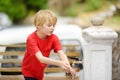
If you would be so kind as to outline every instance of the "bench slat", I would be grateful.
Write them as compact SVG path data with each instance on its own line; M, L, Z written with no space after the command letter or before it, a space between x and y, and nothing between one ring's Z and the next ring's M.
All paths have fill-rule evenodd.
M21 75L2 75L1 77L0 75L0 80L24 80L24 77Z
M21 72L21 68L19 67L10 67L6 68L8 67L4 68L6 67L2 68L4 67L0 68L0 72Z
M10 68L12 67L7 68L3 67L5 68L0 68L0 72L21 72L21 68L19 67L14 67ZM48 73L51 72L49 73L60 72L65 72L65 71L58 67L49 67L45 68L45 71L44 72ZM78 72L80 69L79 68L75 68L76 71Z
M0 55L11 55L16 56L17 54L17 56L25 54L24 53L24 51L8 51L4 52L0 52ZM80 53L78 52L66 52L66 55L69 57L79 57L80 55ZM52 55L54 55L53 53Z
M65 54L69 57L79 57L80 56L80 52L66 52Z
M22 61L23 60L16 59L0 59L0 63L20 63L21 65Z
M0 44L0 47L26 47L26 45L24 44L10 44L8 45ZM78 47L80 45L61 45L64 47Z
M22 62L22 60L18 59L0 59L0 63L17 63L21 64ZM70 59L68 58L70 64L71 64L75 61L76 61L78 60Z
M0 72L21 72L21 68L19 67L14 67L10 68L11 67L7 68L0 68ZM56 67L47 68L49 67L45 68L45 72L62 72L64 71L60 68L58 67L54 68Z
M26 45L24 44L14 44L6 45L2 44L4 45L0 44L0 47L26 47Z
M24 54L24 51L6 51L4 52L0 52L0 55L8 55L17 56L15 55L19 56Z
M6 76L2 75L4 76L0 76L0 80L24 80L23 76L21 75L13 75L15 76L11 75L7 76L9 75ZM45 76L44 80L72 80L71 77L65 76L59 76L61 77L57 76ZM77 75L74 80L79 80L79 77Z

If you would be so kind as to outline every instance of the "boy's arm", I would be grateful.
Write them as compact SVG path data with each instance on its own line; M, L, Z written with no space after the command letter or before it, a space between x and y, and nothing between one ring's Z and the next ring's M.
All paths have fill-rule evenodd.
M62 61L66 61L69 65L69 62L67 57L63 51L64 50L60 50L57 52L59 56Z
M69 63L68 59L64 52L61 50L60 50L57 52L61 60L67 62L69 65L69 69L68 67L67 71L70 72L73 77L74 77L76 73L74 69L73 70Z
M49 57L44 57L40 51L38 51L35 55L39 61L43 63L48 64L59 66L63 69L66 70L67 69L69 64L65 61L58 60L47 58Z

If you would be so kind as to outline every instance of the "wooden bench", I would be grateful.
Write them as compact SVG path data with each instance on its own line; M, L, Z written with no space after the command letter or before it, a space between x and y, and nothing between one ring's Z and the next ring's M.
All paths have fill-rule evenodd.
M26 48L25 44L15 44L11 45L0 45L0 47L6 47L8 48L4 51L1 51L0 54L1 57L4 57L0 59L0 65L1 63L0 71L1 75L0 76L0 80L24 80L23 76L21 74L21 64L24 53L25 48ZM71 76L70 75L66 73L66 75L62 77L52 76L45 76L45 80L71 80ZM74 60L75 61L77 60L70 58L73 57L78 57L80 56L80 52L71 51L67 51L66 54L69 60L70 64L73 64ZM55 66L49 67L49 66L45 68L45 73L54 73L65 72L60 68ZM17 65L7 67L3 66L3 64L15 64ZM72 46L64 45L62 46L69 48L77 46L75 45L70 45ZM79 68L75 68L75 69L78 73L80 69ZM76 75L75 80L77 80L80 78L77 76ZM55 56L55 54L51 53L51 56ZM8 73L9 71L9 75L4 74L4 73ZM9 58L9 56L12 56L12 58ZM11 76L11 73L15 73L17 74L12 74ZM7 57L8 55L8 58L5 58L5 56ZM18 57L19 55L20 59Z

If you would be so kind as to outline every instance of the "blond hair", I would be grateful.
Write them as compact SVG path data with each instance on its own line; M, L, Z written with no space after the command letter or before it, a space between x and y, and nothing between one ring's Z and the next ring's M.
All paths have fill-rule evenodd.
M57 17L56 16L52 11L48 10L41 10L37 12L34 19L34 25L37 26L38 24L42 26L43 26L44 23L48 20L50 24L54 26L55 25L57 21Z

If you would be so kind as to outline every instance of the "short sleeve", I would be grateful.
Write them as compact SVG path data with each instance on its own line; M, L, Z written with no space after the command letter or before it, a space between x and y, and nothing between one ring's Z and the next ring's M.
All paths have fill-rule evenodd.
M53 46L54 52L56 52L60 50L62 50L62 46L61 46L59 38L55 35L54 38Z
M37 44L37 40L33 37L29 36L27 39L26 46L27 50L26 48L27 52L28 53L31 55L33 55L39 51L38 45Z

